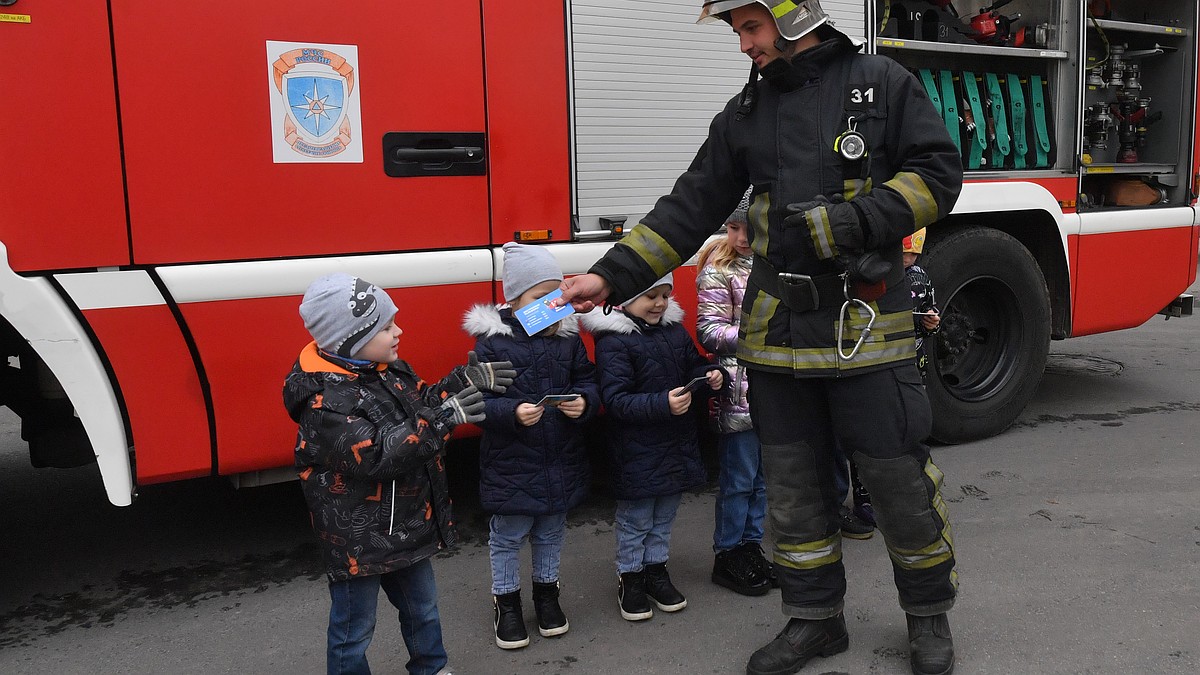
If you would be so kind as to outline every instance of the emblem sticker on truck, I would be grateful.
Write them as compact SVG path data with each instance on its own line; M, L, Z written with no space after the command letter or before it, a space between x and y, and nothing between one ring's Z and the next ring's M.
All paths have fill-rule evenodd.
M267 41L273 159L277 163L318 162L362 163L363 159L361 136L361 109L359 103L357 45L333 45Z

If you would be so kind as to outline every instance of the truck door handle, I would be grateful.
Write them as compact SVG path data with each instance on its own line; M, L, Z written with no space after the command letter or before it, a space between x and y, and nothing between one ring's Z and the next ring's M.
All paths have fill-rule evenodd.
M481 147L460 146L449 148L426 148L398 147L394 149L393 154L394 159L399 162L439 163L480 161L484 155Z
M486 139L484 133L436 132L387 132L383 138L383 155L385 174L391 177L442 176L486 176Z

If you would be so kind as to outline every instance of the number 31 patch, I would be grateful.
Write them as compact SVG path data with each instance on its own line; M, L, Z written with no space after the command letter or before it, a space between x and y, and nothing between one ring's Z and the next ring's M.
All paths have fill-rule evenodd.
M877 83L858 84L854 83L849 84L846 92L845 109L850 110L866 111L877 108L880 102L878 100L881 90Z

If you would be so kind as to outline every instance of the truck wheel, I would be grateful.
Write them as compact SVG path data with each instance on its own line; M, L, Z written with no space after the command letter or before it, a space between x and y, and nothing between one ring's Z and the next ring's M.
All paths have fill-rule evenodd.
M970 227L950 232L926 244L926 252L919 261L930 276L942 314L941 328L926 348L931 360L926 385L933 413L933 438L944 443L959 443L988 437L1000 433L1012 424L1035 393L1043 372L1049 348L1051 316L1049 297L1045 279L1035 259L1021 243L1003 231L982 227Z

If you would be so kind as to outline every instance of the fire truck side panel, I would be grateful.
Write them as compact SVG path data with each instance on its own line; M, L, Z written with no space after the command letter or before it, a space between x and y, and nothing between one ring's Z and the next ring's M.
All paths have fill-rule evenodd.
M0 106L0 126L5 140L0 145L0 166L4 167L4 199L0 211L0 240L7 246L9 266L18 271L77 268L128 264L129 255L106 3L99 0L80 0L72 3L30 2L19 8L31 18L29 23L0 23L0 39L6 59L3 75L4 106Z
M218 452L216 472L230 474L291 465L295 426L283 410L281 395L283 381L299 352L310 340L297 311L304 290L313 279L336 270L362 276L388 290L398 306L397 323L403 331L399 348L400 357L410 362L418 374L431 381L439 379L454 365L464 363L472 342L460 327L463 313L473 304L492 301L492 260L487 250L479 250L169 267L158 271L178 304L204 365L211 396Z
M212 446L206 405L195 365L174 317L165 303L152 306L107 308L83 311L84 316L101 345L117 379L130 422L138 485L210 475L212 468Z
M480 8L478 2L421 4L370 2L335 7L313 0L261 2L169 3L129 0L112 4L122 110L134 256L137 263L170 263L487 245L489 236L486 176L388 177L383 170L382 139L387 132L485 132ZM270 98L279 95L267 56L267 40L356 47L353 83L360 97L361 127L349 131L362 136L362 163L274 163L271 137L282 132L283 116L272 120Z
M1194 261L1194 211L1190 206L1164 209L1140 209L1135 213L1107 212L1082 215L1079 248L1080 267L1075 273L1077 288L1074 305L1072 336L1078 336L1139 326L1168 304L1189 284L1189 263Z
M128 444L119 403L103 363L84 327L80 325L72 307L65 301L46 277L26 278L12 273L7 264L0 264L0 311L29 344L54 375L71 401L91 443L110 502L118 506L132 503L133 483L128 454ZM0 242L0 263L6 254L4 245Z
M531 39L533 35L553 36L562 34L564 23L564 6L561 0L483 0L484 50L487 86L487 112L492 236L495 243L513 240L515 231L551 229L554 241L570 240L570 181L566 47L563 40Z

